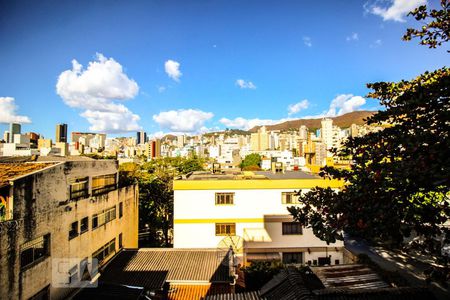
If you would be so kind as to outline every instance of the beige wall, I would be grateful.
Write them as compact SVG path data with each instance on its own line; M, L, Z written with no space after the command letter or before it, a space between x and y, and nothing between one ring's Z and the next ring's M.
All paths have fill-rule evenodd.
M13 220L0 223L0 295L10 299L27 299L51 283L52 278L52 258L80 258L91 257L92 253L111 240L116 238L116 253L118 249L118 234L123 233L123 247L128 248L137 248L138 234L138 189L136 185L112 191L102 195L69 201L69 182L76 177L84 177L89 176L92 182L92 176L117 173L117 161L102 161L64 162L18 179L13 182ZM24 243L49 233L51 234L51 256L25 270L20 269L20 247ZM92 230L92 215L110 207L116 206L116 219L96 229ZM69 241L69 232L71 223L75 221L80 222L85 216L89 217L89 231ZM60 289L50 288L52 299L57 299L63 296L65 292ZM119 202L124 202L123 217L119 218Z

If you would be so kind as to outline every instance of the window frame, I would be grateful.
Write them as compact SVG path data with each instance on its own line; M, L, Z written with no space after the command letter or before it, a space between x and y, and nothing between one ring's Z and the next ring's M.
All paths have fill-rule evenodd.
M234 201L235 193L233 192L216 192L215 195L215 205L221 206L224 205L234 205ZM227 199L228 196L228 201Z
M215 223L215 235L218 236L236 236L236 223ZM229 231L228 229L229 227Z
M92 195L95 196L110 192L117 189L117 184L118 182L117 177L117 173L113 173L111 174L107 174L95 176L92 177ZM101 183L103 180L103 184L98 184L97 180ZM110 179L113 179L112 182L109 182Z
M80 221L80 235L88 231L89 229L89 218L88 216L83 218ZM86 221L86 225L84 230L83 228L83 224L85 220Z
M37 264L44 260L51 255L51 237L50 233L44 235L27 242L26 242L20 246L20 270L24 270ZM24 252L32 248L32 255L33 257L31 261L24 265ZM39 248L34 247L42 243L42 253L37 253Z
M298 193L294 191L292 192L282 192L282 195L281 200L282 204L287 205L293 205L300 204L300 203L297 198L297 201L293 200L292 198L296 196L297 197L300 197L296 195ZM288 195L290 200L289 202L287 201L288 197Z
M304 257L303 252L283 252L282 255L282 263L285 264L303 264L303 261ZM295 256L300 256L300 260L297 259L296 262L295 261L294 263L292 258ZM289 258L291 255L291 258L288 262L287 260L288 256Z
M85 198L89 197L89 177L84 177L80 178L76 178L69 186L69 199L72 200L76 200L81 198ZM83 188L77 188L76 191L72 191L75 186L80 186Z
M282 222L282 235L301 235L303 234L303 230L302 225L298 222ZM293 229L296 227L300 228L299 229L298 231Z
M78 220L73 222L70 225L70 227L68 239L71 240L79 236L79 233Z

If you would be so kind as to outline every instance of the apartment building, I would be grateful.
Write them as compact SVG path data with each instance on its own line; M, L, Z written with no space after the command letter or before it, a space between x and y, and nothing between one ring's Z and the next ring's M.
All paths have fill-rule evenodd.
M319 265L343 263L343 242L339 241L333 244L328 244L315 237L311 229L306 228L295 222L286 207L299 205L295 190L304 193L316 186L338 189L344 185L341 181L327 180L299 171L285 172L280 168L281 173L269 171L223 174L195 173L185 178L174 181L174 248L221 248L225 249L231 246L238 254L243 263L261 260L277 260L288 263Z
M62 299L75 291L79 280L88 278L96 271L88 266L99 268L105 264L118 252L123 248L137 248L138 236L138 189L136 185L118 189L118 163L113 160L85 160L79 161L0 163L0 299ZM94 261L98 261L96 267Z

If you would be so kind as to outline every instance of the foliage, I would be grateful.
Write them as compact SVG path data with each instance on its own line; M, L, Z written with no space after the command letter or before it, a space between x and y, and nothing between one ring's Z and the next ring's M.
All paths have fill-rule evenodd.
M433 72L427 72L410 81L390 82L380 82L367 85L373 91L367 96L378 100L386 109L368 118L367 123L380 125L389 124L384 130L347 140L342 149L333 151L339 157L352 157L353 163L350 170L328 167L322 168L321 177L345 180L346 184L342 190L335 193L330 189L316 188L299 197L304 206L297 208L289 208L295 219L312 228L315 235L328 242L334 242L338 239L343 239L342 231L361 236L371 241L389 242L393 246L401 246L406 236L417 235L423 249L440 256L440 247L436 247L436 242L443 238L444 243L450 242L450 229L443 224L450 218L450 158L448 154L450 147L449 131L450 127L450 70L444 67ZM416 34L425 39L422 43L434 47L449 40L448 3L442 8L446 11L426 13L426 7L420 7L411 13L419 20L429 17L435 19L422 28L424 33L408 30L406 37Z
M341 151L336 151L336 155L343 157L351 156L354 162L350 170L339 170L332 167L325 167L320 174L325 177L345 180L347 184L342 191L335 193L331 189L315 188L310 192L300 196L300 201L306 204L300 208L288 208L297 220L312 228L315 234L322 239L332 243L342 238L342 230L373 240L386 241L398 245L413 232L428 241L425 246L434 246L433 240L442 234L449 233L446 238L450 238L450 231L442 225L450 218L450 159L446 150L450 148L449 130L450 126L450 70L445 67L434 72L427 72L410 81L402 81L398 83L384 82L369 84L368 87L374 90L368 97L377 98L387 108L368 119L369 124L380 124L388 122L394 124L381 131L348 140Z
M449 41L450 35L450 1L446 0L441 0L441 5L442 9L438 10L434 9L427 11L427 6L425 5L419 7L409 13L408 15L412 15L418 21L422 21L430 18L434 19L427 24L423 25L420 29L408 28L406 33L403 37L403 40L410 41L414 37L420 38L420 44L426 45L430 48L435 48L442 45L443 42Z
M261 165L261 156L257 153L254 153L247 155L241 163L240 165L241 169L243 169L250 166L256 166L260 167Z
M250 266L243 268L244 276L245 280L246 290L252 291L254 290L258 290L269 281L277 274L283 269L283 265L278 262L252 262Z
M147 246L170 246L171 240L171 231L173 227L173 178L177 176L189 173L195 171L203 170L204 161L194 156L189 158L183 158L179 157L171 158L166 157L149 161L141 164L131 163L124 163L119 166L119 186L126 186L132 184L138 183L139 187L139 226L141 231L145 231L149 237L147 241Z

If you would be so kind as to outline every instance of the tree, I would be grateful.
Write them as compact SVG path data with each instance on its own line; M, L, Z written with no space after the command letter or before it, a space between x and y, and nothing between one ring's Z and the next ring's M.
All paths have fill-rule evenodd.
M429 48L435 48L442 45L443 42L449 41L450 35L450 1L446 0L441 0L441 10L433 9L427 12L427 5L420 6L408 14L414 16L417 21L426 20L430 18L433 19L427 24L423 25L420 29L408 28L406 33L403 37L403 40L410 41L414 37L420 38L420 44L424 45L428 45Z
M245 170L249 168L254 170L255 168L253 167L258 167L258 171L261 165L261 157L260 155L256 153L252 153L252 154L247 155L241 163L240 165L241 169L243 169Z
M330 189L316 188L300 197L300 201L305 205L299 208L288 208L296 220L313 229L315 235L328 242L334 242L338 239L343 239L342 231L362 236L368 240L390 242L396 246L400 246L405 238L414 233L422 238L422 247L439 255L441 244L435 242L444 235L446 241L450 242L450 230L443 225L450 217L450 158L448 154L450 147L450 71L447 67L431 72L427 72L410 81L390 82L380 82L367 85L373 91L367 96L379 100L386 109L375 114L367 120L368 124L389 125L384 130L348 140L340 151L335 150L336 155L341 157L350 156L354 160L350 170L341 170L331 167L322 168L321 177L345 180L346 184L341 191L335 192ZM444 30L448 32L449 25L447 21Z
M139 226L141 230L146 230L149 234L148 244L151 246L170 246L171 238L171 231L173 227L173 178L180 175L189 173L193 171L203 170L203 160L194 156L189 158L180 158L182 157L170 158L166 157L149 161L142 164L126 163L119 166L119 186L126 186L132 184L138 183L139 187Z

